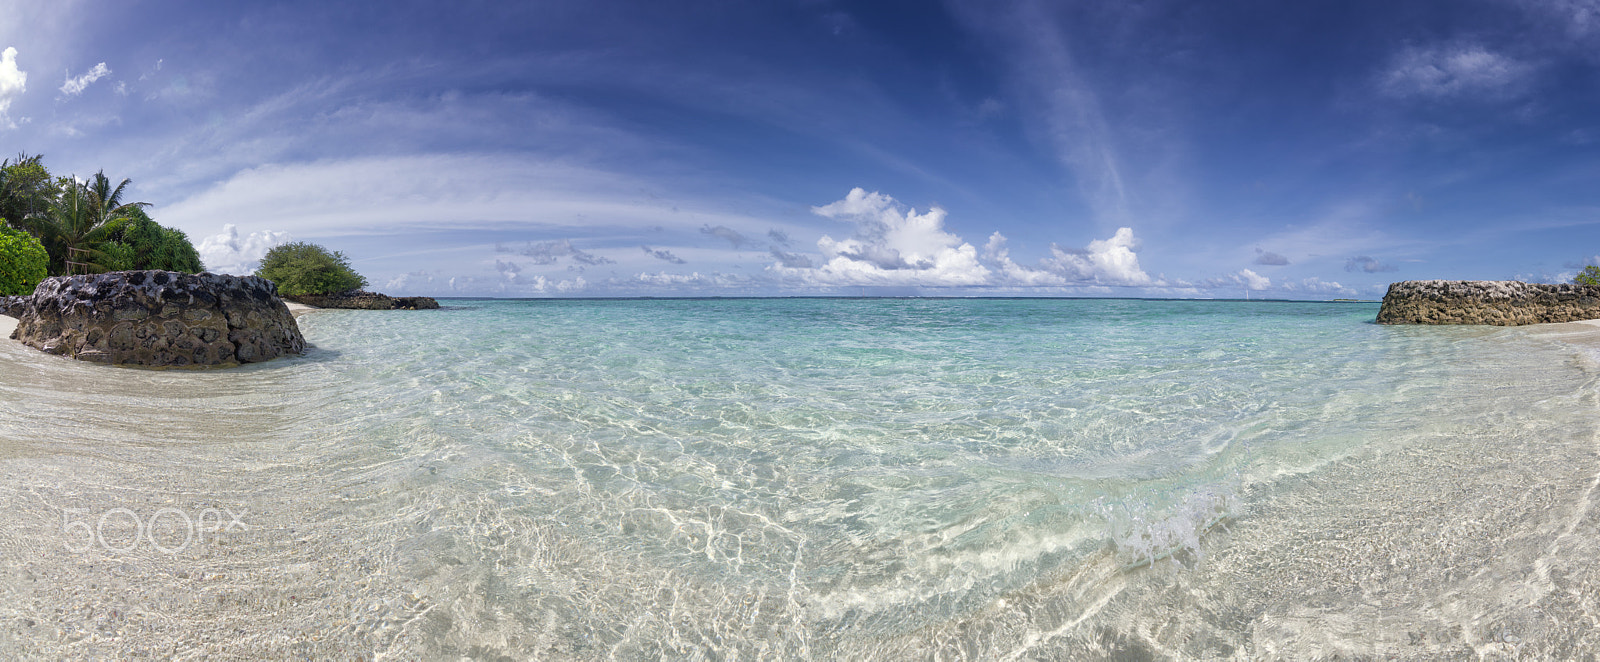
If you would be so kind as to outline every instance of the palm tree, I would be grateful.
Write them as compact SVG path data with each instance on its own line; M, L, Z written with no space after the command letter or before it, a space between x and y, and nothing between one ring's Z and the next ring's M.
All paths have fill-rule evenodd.
M108 255L101 250L101 244L109 240L120 224L126 220L132 210L148 206L145 202L121 203L122 194L131 181L127 178L113 188L102 170L90 181L63 180L60 194L50 202L44 214L33 219L29 225L39 236L51 258L51 274L68 275L72 271L68 262L88 263L88 271L105 271Z
M140 209L150 206L150 203L142 202L122 203L121 198L126 187L132 182L127 177L113 188L102 170L96 174L87 184L96 208L99 223L103 225L123 221L133 209Z

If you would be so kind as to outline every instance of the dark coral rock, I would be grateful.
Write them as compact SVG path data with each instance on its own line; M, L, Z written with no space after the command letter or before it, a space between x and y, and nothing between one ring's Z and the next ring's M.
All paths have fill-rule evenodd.
M439 305L434 299L426 297L390 297L384 294L362 291L352 291L330 295L285 295L283 299L319 308L382 310L407 310L438 309Z
M1566 284L1533 284L1516 281L1407 281L1391 284L1376 321L1381 324L1466 324L1507 326L1600 319L1600 287Z
M20 308L19 321L12 338L46 352L99 363L160 367L223 366L264 361L304 351L305 342L292 315L276 294L275 284L262 278L208 274L193 275L162 271L132 271L45 279Z

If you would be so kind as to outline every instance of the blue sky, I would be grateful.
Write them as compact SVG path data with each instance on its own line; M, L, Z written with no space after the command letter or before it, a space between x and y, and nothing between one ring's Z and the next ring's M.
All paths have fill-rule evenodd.
M132 198L152 203L152 217L188 232L211 269L243 274L275 242L308 240L345 252L376 289L394 294L524 296L871 294L1238 297L1377 298L1390 281L1427 278L1562 281L1600 254L1600 0L1409 2L773 2L101 3L0 0L0 154L42 153L53 172L133 178Z

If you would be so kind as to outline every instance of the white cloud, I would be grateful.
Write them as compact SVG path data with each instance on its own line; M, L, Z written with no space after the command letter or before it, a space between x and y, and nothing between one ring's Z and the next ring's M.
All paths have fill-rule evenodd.
M726 287L740 284L742 279L733 276L716 273L707 275L696 272L688 274L676 274L664 272L652 273L645 272L636 274L633 278L637 284L651 286L682 287Z
M423 270L414 272L403 273L388 280L384 286L383 292L394 295L400 295L413 294L417 292L435 292L437 288L434 275L427 271Z
M984 257L1000 271L1002 284L1028 286L1078 286L1161 287L1173 284L1147 275L1139 265L1136 252L1140 245L1131 228L1124 227L1118 229L1111 238L1091 241L1086 249L1070 249L1052 243L1049 257L1042 259L1038 268L1016 264L1009 256L1005 237L998 232L993 234L985 248Z
M1246 286L1250 290L1264 290L1269 289L1272 285L1268 277L1262 276L1249 269L1243 269L1234 275L1235 280Z
M103 61L78 77L71 77L70 72L60 89L63 95L70 97L79 95L92 83L110 74L111 71Z
M267 251L276 246L289 242L291 238L287 232L264 231L254 232L241 238L235 224L224 224L222 233L204 238L197 249L206 268L211 272L238 275L253 275Z
M1065 249L1055 244L1051 246L1051 256L1041 262L1047 269L1074 281L1117 286L1140 286L1163 285L1144 272L1139 265L1136 253L1140 243L1134 236L1131 228L1122 227L1109 239L1091 241L1086 250Z
M525 287L524 291L540 294L552 293L557 294L568 294L582 291L588 287L588 282L580 276L570 279L549 279L543 276L534 276L529 284Z
M8 128L16 128L16 124L9 117L8 112L12 101L24 92L27 78L27 73L20 70L16 62L17 50L13 47L7 47L0 55L0 126Z
M1045 270L1026 267L1016 263L1009 257L1009 250L1006 246L1007 239L998 230L991 235L984 249L984 258L998 270L1002 280L1008 284L1033 287L1040 286L1061 286L1067 284L1066 278Z
M527 276L514 266L504 262L496 261L496 276L492 278L465 275L447 276L445 271L418 271L400 274L387 280L381 288L384 293L399 296L419 295L434 296L477 296L510 297L576 294L590 288L590 283L580 276L569 279L556 279L541 275Z
M825 286L920 286L937 287L986 285L990 282L991 272L979 262L975 248L943 228L944 210L936 207L921 215L914 209L903 210L891 197L854 188L844 199L812 210L817 215L854 223L857 229L851 237L839 241L825 234L817 243L825 261L819 268L787 267L781 262L768 268L779 276L800 276L807 284Z
M1400 53L1379 80L1383 92L1396 97L1446 97L1469 94L1474 95L1505 96L1519 88L1533 70L1531 66L1489 51L1480 46L1455 46L1424 49L1408 49Z
M1355 294L1354 290L1347 288L1337 281L1324 281L1316 277L1303 278L1299 283L1286 282L1282 285L1283 289L1293 292L1304 292L1322 294Z
M1088 288L1127 287L1160 287L1170 284L1143 271L1136 255L1139 244L1131 228L1120 228L1108 239L1091 241L1086 249L1071 249L1052 244L1049 255L1036 266L1021 265L1010 257L1006 236L994 231L984 248L981 259L973 246L943 228L946 211L936 207L923 214L902 207L889 196L854 188L844 199L812 210L818 215L856 222L856 232L848 239L838 240L826 235L817 242L824 262L814 268L808 258L772 251L781 260L767 269L782 278L798 277L807 286L996 287L1045 288L1067 288L1086 293Z
M335 235L388 234L407 229L507 229L508 224L523 228L652 227L697 229L704 225L724 226L747 232L765 232L772 220L718 211L714 203L676 197L656 183L585 167L500 156L449 154L423 154L263 166L240 171L221 183L160 210L163 222L192 232L210 226L217 219L227 219L243 227L274 227L304 238Z

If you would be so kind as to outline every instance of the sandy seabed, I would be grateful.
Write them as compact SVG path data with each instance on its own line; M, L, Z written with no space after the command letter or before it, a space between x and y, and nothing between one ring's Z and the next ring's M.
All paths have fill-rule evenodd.
M286 426L315 400L256 407L253 391L274 384L273 365L193 375L177 387L154 371L122 371L59 359L8 341L0 342L0 554L0 654L12 658L204 657L345 659L526 656L556 659L604 657L603 650L540 648L519 615L469 627L476 636L460 640L451 610L493 586L461 587L450 548L386 548L382 542L405 536L425 519L410 511L374 516L360 529L318 526L374 498L293 458L318 451L308 439L257 445L246 431ZM1427 443L1370 446L1313 470L1258 484L1242 495L1245 511L1214 529L1198 549L1134 569L1121 568L1109 551L1069 575L1016 592L961 621L824 653L838 659L1582 659L1600 655L1600 406L1593 388L1585 388L1496 421L1423 421L1417 431ZM1568 344L1574 367L1600 377L1589 352L1600 351L1600 323L1577 323L1530 329L1532 335ZM1494 443L1483 444L1485 424L1497 424ZM0 316L1 338L16 322ZM1494 380L1492 360L1480 378ZM170 393L166 405L148 395Z

